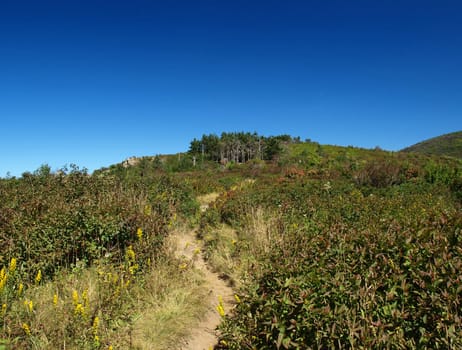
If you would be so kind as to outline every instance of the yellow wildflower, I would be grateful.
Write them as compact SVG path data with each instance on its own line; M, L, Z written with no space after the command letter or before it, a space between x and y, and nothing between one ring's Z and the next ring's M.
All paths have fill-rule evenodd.
M79 297L78 292L74 289L72 293L73 304L76 305L77 305L79 301Z
M100 340L98 335L99 321L99 317L96 316L93 321L92 327L94 338L95 345L98 347L100 346Z
M10 272L14 272L16 269L17 264L17 260L16 258L12 258L10 262L9 268Z
M84 316L84 308L82 304L80 303L79 303L75 306L74 313L75 315L79 315Z
M237 303L241 303L241 301L240 297L236 294L235 293L234 297Z
M225 312L224 308L222 304L218 304L220 305L217 305L216 309L220 316L223 317L225 316Z
M23 291L23 287L24 289L23 283L20 283L18 287L18 296L22 296L21 295Z
M113 346L111 345L109 345L108 350L113 350Z
M134 275L138 269L139 267L139 265L138 264L134 264L134 265L129 267L129 273L132 275Z
M99 318L100 317L96 316L93 321L92 327L93 331L93 334L96 336L98 332L99 324Z
M137 230L137 234L138 240L142 240L143 234L143 232L141 228L138 228Z
M23 323L22 326L23 329L26 334L26 335L30 336L31 335L31 331L29 325L25 323Z
M0 269L0 292L3 289L6 283L8 277L6 273L5 267L3 267L1 271Z
M24 305L29 312L33 312L33 301L31 300L25 300L24 303Z
M225 312L223 304L223 299L221 295L219 295L218 298L219 303L216 308L216 309L221 317L223 317L225 316Z
M134 262L135 260L135 253L132 246L130 245L126 250L126 255L125 253L126 259L126 260L130 262Z
M187 263L184 262L179 265L179 269L182 270L186 269L188 267Z
M56 307L58 303L58 295L55 293L53 296L53 305Z
M41 270L39 270L35 278L35 281L37 284L40 283L40 282L42 278L42 274Z

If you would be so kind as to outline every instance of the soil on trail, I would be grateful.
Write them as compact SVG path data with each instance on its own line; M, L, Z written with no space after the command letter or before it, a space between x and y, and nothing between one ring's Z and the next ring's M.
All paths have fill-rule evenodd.
M203 273L205 281L205 286L208 290L208 304L207 311L199 321L197 325L193 327L188 338L181 341L181 350L209 350L214 348L218 341L219 334L216 328L220 324L221 318L216 308L222 298L225 312L228 312L233 307L234 295L233 291L226 281L220 278L219 274L211 271L202 255L202 242L197 239L195 230L184 231L180 232L176 232L173 236L176 247L177 256L187 260L197 269ZM203 212L207 209L208 203L200 205ZM217 196L210 196L207 202L215 198Z

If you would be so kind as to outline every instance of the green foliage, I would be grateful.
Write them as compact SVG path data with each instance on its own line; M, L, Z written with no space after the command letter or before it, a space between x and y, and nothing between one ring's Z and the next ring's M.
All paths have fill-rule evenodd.
M421 142L412 146L408 147L403 150L405 152L413 152L443 156L449 156L457 158L462 159L462 131L452 133L443 135L427 140Z
M137 228L143 228L149 235L152 250L161 243L161 237L165 234L170 214L161 201L141 203L139 199L146 195L154 196L162 185L153 185L149 193L143 194L141 190L126 189L122 183L111 177L91 177L86 172L74 170L67 174L63 170L58 174L40 171L19 179L0 181L0 190L2 201L0 208L0 232L2 236L0 261L6 262L13 256L22 262L24 273L34 276L35 272L40 269L47 276L51 276L61 268L74 266L78 263L86 265L104 256L119 257L129 243L136 239ZM148 218L143 212L143 205L149 205L153 208Z
M75 166L53 173L47 165L32 173L26 173L20 178L11 178L0 180L0 302L0 338L15 348L61 348L96 349L105 348L112 343L111 334L127 329L134 320L133 310L138 302L138 295L147 281L156 261L165 261L164 238L180 217L194 217L199 209L190 185L158 171L148 161L140 161L137 167L115 167L91 175ZM130 347L128 340L118 340L118 345ZM94 324L97 316L100 324ZM51 316L56 322L49 323Z
M21 177L0 180L0 297L2 308L0 337L6 344L24 348L61 347L60 338L71 348L99 349L109 344L115 328L129 331L134 316L130 311L136 304L135 290L142 291L153 261L164 262L163 240L179 219L197 220L200 216L196 195L214 192L221 194L200 217L200 233L204 238L207 256L240 287L238 301L234 310L220 326L222 337L218 349L330 349L351 348L376 349L418 348L445 349L462 347L461 280L459 276L462 265L462 168L459 160L418 154L322 145L312 142L303 143L286 135L267 138L248 133L224 133L220 136L208 135L192 142L189 154L137 158L90 174L74 166L55 173L46 165ZM52 309L63 329L47 328L45 308L54 292L60 295L59 309ZM81 299L88 288L88 308L73 301L73 287ZM92 323L96 314L101 320L100 339L95 336ZM216 163L225 158L230 162L225 166ZM120 342L128 349L130 342Z
M437 163L432 161L428 163L425 167L425 178L428 182L433 183L439 183L443 184L448 185L461 178L462 172L459 168L443 163Z
M221 326L223 336L219 348L228 349L264 349L283 348L287 349L364 348L376 349L389 348L428 348L437 349L458 348L462 346L462 315L460 311L460 283L458 270L462 267L462 218L458 204L454 201L449 187L443 183L431 183L411 172L411 176L405 177L411 165L397 162L385 167L392 166L391 175L403 176L399 182L388 183L389 172L383 182L359 184L350 180L309 180L304 177L289 177L276 182L260 182L250 187L237 188L222 195L205 218L204 224L215 225L217 214L223 222L233 225L238 231L237 261L244 261L247 253L246 235L255 226L254 207L261 207L274 218L271 230L271 248L254 257L255 261L245 273L247 280L240 293L241 302L237 304L235 311ZM365 169L382 165L366 163Z
M271 138L268 138L265 144L264 153L264 159L269 160L273 160L276 156L282 152L282 148L280 144L280 140L278 138L274 137L269 137Z
M190 144L189 153L196 156L223 163L229 162L240 163L244 163L253 159L259 159L272 160L282 152L282 144L299 142L299 138L293 138L289 135L283 135L266 137L260 136L256 133L246 133L242 132L228 133L223 132L220 137L214 134L202 136L201 140L193 139Z

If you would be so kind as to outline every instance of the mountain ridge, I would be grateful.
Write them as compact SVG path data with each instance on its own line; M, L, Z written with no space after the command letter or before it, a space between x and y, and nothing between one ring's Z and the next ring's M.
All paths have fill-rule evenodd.
M402 152L411 152L429 154L431 155L448 156L457 158L462 159L462 131L459 131L445 134L428 139L415 144L405 148L400 151Z

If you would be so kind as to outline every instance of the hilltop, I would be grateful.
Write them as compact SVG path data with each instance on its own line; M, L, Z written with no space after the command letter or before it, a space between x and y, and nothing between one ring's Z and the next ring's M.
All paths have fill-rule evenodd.
M462 131L455 132L446 134L423 141L402 150L404 152L412 152L445 156L449 156L457 158L462 159Z

